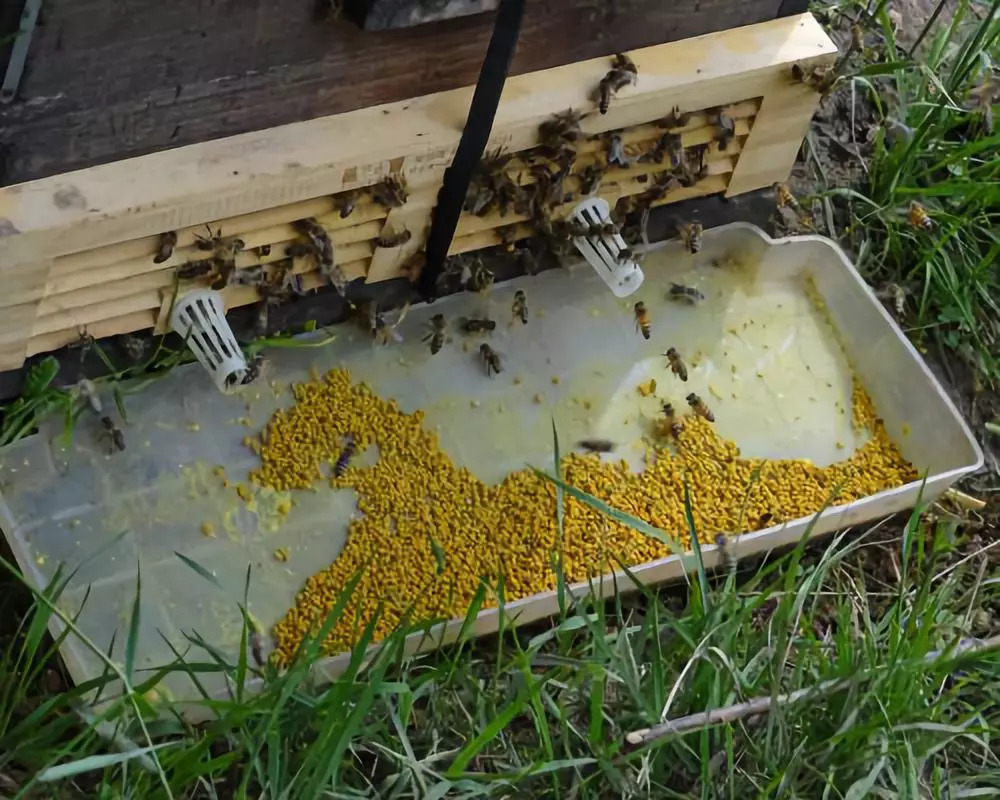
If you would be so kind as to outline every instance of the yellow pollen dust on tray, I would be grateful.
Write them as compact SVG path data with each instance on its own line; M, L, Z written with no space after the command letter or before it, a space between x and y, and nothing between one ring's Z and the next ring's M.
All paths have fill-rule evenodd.
M352 384L349 372L338 368L319 380L295 385L293 407L276 412L254 446L262 462L250 475L253 482L282 491L313 488L320 482L356 490L360 515L350 521L345 548L330 566L307 579L293 607L275 627L276 660L287 663L304 635L325 619L353 574L362 570L359 584L324 646L330 654L350 648L367 621L383 606L375 638L385 637L409 610L410 621L463 616L483 578L493 582L503 572L507 600L556 588L550 558L557 542L554 486L527 469L511 473L496 487L483 483L467 469L456 466L440 447L436 435L422 426L424 412L404 413L393 400L380 399L366 384ZM869 429L871 438L846 460L821 468L805 460L742 459L736 445L719 437L710 422L689 414L677 439L651 446L645 470L635 474L624 461L603 461L596 455L568 454L561 463L566 482L675 536L687 531L683 501L685 475L690 486L696 530L702 543L712 543L717 533L758 529L816 513L836 489L834 502L841 505L912 480L917 476L890 439L861 386L854 391L854 422ZM563 553L565 577L572 582L613 569L618 561L634 566L669 554L665 546L568 497L565 502ZM328 477L349 433L359 453L375 445L379 455L373 466L359 466L356 457L338 479Z

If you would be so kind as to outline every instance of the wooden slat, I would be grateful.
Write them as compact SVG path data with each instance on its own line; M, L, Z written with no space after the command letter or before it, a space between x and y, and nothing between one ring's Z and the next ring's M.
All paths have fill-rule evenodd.
M288 224L307 215L325 217L333 233L389 219L382 208L362 205L346 222L334 213L333 193L378 182L390 171L404 173L414 192L398 215L416 234L408 246L395 253L375 253L370 280L394 275L406 254L420 244L444 169L450 162L464 124L472 91L469 87L140 157L0 190L0 222L15 233L0 238L0 276L6 289L0 298L0 370L18 366L37 337L157 309L175 263L150 264L160 232L179 231L179 259L186 259L195 234L222 219L224 235L241 235L251 247L266 237L288 242ZM836 48L808 13L631 52L641 74L637 85L622 90L607 115L589 114L581 125L590 136L624 127L626 144L660 135L650 123L678 106L685 111L727 106L746 140L738 157L728 193L748 191L785 177L785 173L817 100L814 94L789 81L790 66L832 62ZM538 124L554 110L593 108L593 90L608 68L606 57L512 78L507 82L489 147L520 151L536 144ZM683 133L686 144L713 136L705 113L694 113ZM483 220L464 222L466 236L485 229ZM618 192L638 191L630 179L618 182ZM583 142L584 157L603 144Z
M146 310L105 319L88 326L88 332L98 339L121 334L150 329L155 321L155 311ZM48 352L71 344L79 339L79 331L76 327L64 329L34 336L29 341L27 347L27 356Z

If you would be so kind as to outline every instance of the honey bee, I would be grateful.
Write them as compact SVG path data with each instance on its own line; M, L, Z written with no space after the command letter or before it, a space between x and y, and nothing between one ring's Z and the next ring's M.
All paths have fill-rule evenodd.
M680 224L679 229L680 237L686 249L692 254L696 254L701 250L702 242L703 227L701 223L696 222Z
M126 447L123 433L116 425L110 416L102 416L101 421L105 434L110 440L112 445L110 451L112 453L116 450L121 451L125 451Z
M386 314L378 310L377 305L373 303L370 308L370 323L374 336L374 343L384 346L389 344L390 340L400 343L404 340L398 332L398 328L407 315L409 308L409 303L405 304L399 312L394 322L390 323L386 318Z
M786 183L776 182L772 186L776 196L777 208L791 207L797 211L801 211L801 206L789 188Z
M266 277L263 266L259 265L246 268L234 270L231 275L230 282L233 285L238 285L257 286L263 283Z
M694 412L705 419L710 422L715 422L715 418L712 412L701 398L696 394L692 392L686 396L687 402Z
M704 294L695 288L673 283L672 282L668 295L671 300L685 302L692 306L704 300Z
M214 266L212 260L208 259L203 259L190 262L177 268L176 275L179 280L191 280L208 274L213 271Z
M347 434L344 438L344 445L333 468L333 475L338 478L343 476L349 465L349 463L356 453L357 449L357 445L354 438L351 434Z
M519 318L522 324L528 324L528 310L525 291L519 288L515 293L512 308L512 318L515 320Z
M99 394L92 382L87 379L80 379L78 386L81 395L86 401L95 414L103 417L103 405Z
M670 154L672 167L680 164L680 155L683 150L681 136L668 131L661 135L655 146L640 157L639 161L645 163L653 163L662 164L667 155Z
M348 191L337 196L335 200L335 204L339 212L340 219L345 219L351 215L355 208L358 197L358 191Z
M928 230L934 228L934 223L921 203L914 200L910 202L908 212L908 220L913 227Z
M669 402L665 402L662 407L665 419L664 421L671 435L675 440L679 437L683 430L683 425L676 417L674 408Z
M613 59L612 68L601 81L598 89L599 105L599 110L602 115L606 114L609 108L611 97L623 88L636 82L637 78L637 69L634 63L627 55L618 52Z
M661 128L682 128L686 126L690 118L690 113L681 113L678 106L674 106L669 114L662 118L657 122L657 126Z
M825 94L832 88L839 78L835 68L831 65L806 68L794 63L791 68L792 77L796 82L803 83L821 94Z
M982 81L970 91L969 96L973 102L972 107L982 118L982 128L986 135L992 135L994 131L993 105L1000 97L1000 75L988 71Z
M488 344L484 343L480 346L479 353L481 358L485 365L487 377L502 372L502 368L500 356Z
M637 301L634 306L634 312L636 324L636 329L640 331L644 339L649 340L651 335L651 325L649 313L643 301Z
M578 174L579 186L580 193L584 195L592 195L599 189L601 181L607 168L599 162L585 166Z
M372 188L372 200L387 209L402 207L406 201L408 196L406 180L404 174L390 174L381 182ZM341 214L343 215L343 208Z
M236 256L243 251L245 244L243 240L235 237L223 237L221 228L214 231L206 224L208 236L196 235L195 245L197 249L212 253L210 260L213 269L216 273L216 278L211 285L213 289L219 290L228 285L235 267Z
M265 244L257 247L258 257L266 257L270 255L271 251L271 244Z
M598 439L585 439L578 442L579 447L591 453L610 453L614 451L616 446L614 442L604 439Z
M515 224L499 227L496 232L500 238L500 242L506 253L514 253L516 248L516 244L518 240L518 226Z
M492 286L494 281L494 273L483 264L481 260L477 258L469 268L469 276L465 283L467 290L477 292L483 294L488 292Z
M588 115L582 112L577 112L572 109L567 109L567 111L558 113L541 123L538 130L540 142L550 148L561 149L565 143L571 143L579 140L584 136L579 123Z
M683 423L679 420L675 419L670 425L670 431L671 435L674 439L678 439L683 432Z
M671 347L663 354L667 359L672 373L685 383L688 379L688 371L686 365L675 347Z
M462 318L459 322L459 326L461 331L466 334L472 334L492 332L496 329L496 321L486 318Z
M845 54L845 57L851 53L856 52L860 52L864 50L864 30L860 23L853 22L850 29L851 34L851 38L848 50Z
M177 233L174 231L169 231L162 234L159 241L156 254L153 259L153 263L160 264L170 258L177 243Z
M719 550L720 558L725 568L729 572L735 572L738 566L738 558L732 547L729 537L725 534L720 532L715 536L715 543Z
M264 365L264 357L262 353L257 353L249 360L247 369L243 377L240 381L241 385L248 385L254 382L260 375Z
M382 248L395 248L401 246L409 241L412 236L411 232L403 227L400 231L394 234L383 234L376 238L376 246Z
M617 258L617 262L620 264L625 264L635 259L634 251L628 247L620 248Z
M735 135L735 121L723 112L719 111L716 118L716 134L715 139L718 144L718 148L720 152L725 151Z
M265 652L267 637L254 627L250 630L249 637L250 652L258 668L263 668L267 662L269 656ZM273 650L273 642L271 647Z
M876 293L880 299L891 299L897 316L901 318L905 315L907 292L905 288L895 283L888 283L883 289Z
M301 242L294 242L285 248L285 256L291 258L301 258L314 255L315 251L312 245Z
M298 232L306 236L311 242L320 269L324 271L332 268L334 264L334 247L332 241L326 231L314 216L294 222L294 226Z
M516 252L519 265L524 273L533 276L538 274L539 268L538 260L535 254L529 246L518 247Z
M445 340L446 322L444 315L439 313L432 316L429 323L429 330L422 341L430 343L430 351L432 355L437 354L443 346Z
M653 182L643 194L643 200L647 206L664 198L668 192L677 189L683 188L681 181L675 175L668 171L663 171L653 176Z

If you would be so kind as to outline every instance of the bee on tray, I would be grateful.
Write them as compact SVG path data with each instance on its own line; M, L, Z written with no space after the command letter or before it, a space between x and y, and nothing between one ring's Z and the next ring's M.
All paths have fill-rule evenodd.
M664 421L672 437L677 440L683 430L682 424L676 417L674 407L668 402L664 402L662 408L664 416Z
M400 343L404 340L397 330L408 313L410 304L406 303L398 312L394 322L389 322L387 316L390 312L379 312L376 304L372 304L370 311L370 322L374 337L374 343L384 346L393 341Z
M349 465L349 463L357 451L357 445L355 439L351 434L347 434L344 438L344 445L333 468L333 473L335 477L342 477Z
M691 305L695 305L704 299L704 294L695 288L673 283L672 282L668 295L671 300L687 303Z
M101 421L105 435L110 439L112 446L110 452L119 451L125 451L126 447L123 433L116 425L110 416L102 416Z
M422 341L430 343L430 351L432 355L437 354L443 346L445 340L446 322L444 315L439 313L432 316L429 323L429 330Z
M177 234L174 230L161 234L157 249L157 252L153 259L153 263L160 264L170 258L177 243Z
M678 351L674 347L670 347L664 354L667 359L672 372L675 375L683 381L686 382L688 378L688 370Z
M486 318L462 318L459 322L459 326L461 331L466 334L473 334L489 332L493 332L496 327L496 321Z
M910 202L908 212L908 220L913 227L928 230L932 229L934 225L934 221L930 218L922 204L914 200Z
M680 237L686 249L692 254L696 254L701 250L702 242L703 227L701 223L695 222L693 223L684 223L679 226Z
M607 113L610 105L611 97L623 88L636 83L637 77L637 69L634 63L627 55L618 52L613 59L612 69L601 80L598 91L599 110L602 115Z
M713 413L701 398L696 393L690 393L686 399L689 405L695 413L710 422L715 422L715 418Z
M404 228L394 234L384 234L379 236L376 240L376 245L381 248L393 248L401 246L409 241L413 235L408 229Z
M616 446L613 441L602 439L585 439L578 442L579 447L591 453L609 453L613 452Z
M522 324L528 324L528 310L525 291L519 288L515 293L512 308L512 318L515 320L519 318Z
M637 301L634 306L634 313L636 325L636 329L640 331L644 339L650 339L651 333L651 325L649 313L643 301Z
M467 290L483 294L488 293L494 282L494 273L488 268L477 258L469 268L469 274L466 284Z
M500 357L488 344L484 343L480 346L479 353L485 365L487 377L503 372Z

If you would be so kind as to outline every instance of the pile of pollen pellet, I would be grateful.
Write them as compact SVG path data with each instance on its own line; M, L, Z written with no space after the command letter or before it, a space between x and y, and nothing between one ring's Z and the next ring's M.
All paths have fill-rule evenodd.
M439 446L436 434L423 428L423 412L404 413L393 400L381 399L365 384L352 384L348 371L339 368L320 380L294 385L295 405L275 413L259 439L260 467L250 475L256 483L281 490L312 489L320 482L356 490L358 513L350 520L346 547L330 566L308 579L293 607L275 627L277 661L287 662L304 636L324 620L353 576L360 571L360 582L323 647L330 653L348 650L381 605L375 638L385 637L406 615L409 622L463 616L483 579L493 583L503 573L507 600L556 588L551 559L558 542L554 485L527 469L509 474L498 486L488 486L466 469L457 467ZM871 438L846 460L821 468L803 460L742 459L736 445L719 437L711 424L698 416L685 416L680 437L651 448L644 471L634 473L624 461L606 461L595 455L569 454L562 459L563 478L570 484L679 538L687 529L683 498L687 477L699 541L711 544L718 532L753 530L813 514L836 492L834 502L841 505L915 479L915 472L889 438L865 391L856 385L853 410L855 425L868 427ZM669 554L666 546L567 496L564 506L563 567L567 580L576 582L625 564L634 566ZM348 433L355 438L359 453L375 445L379 455L373 466L360 466L356 457L340 478L329 477Z

